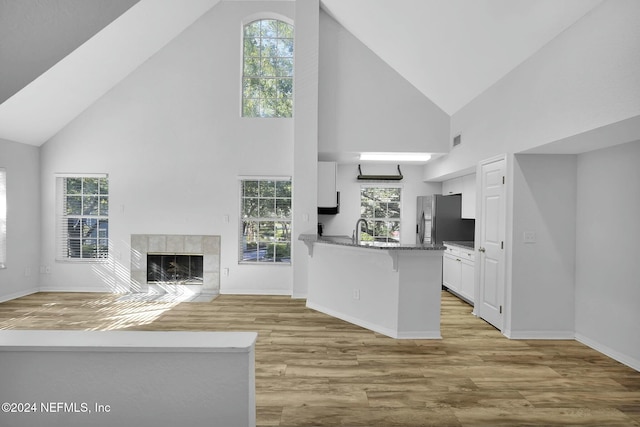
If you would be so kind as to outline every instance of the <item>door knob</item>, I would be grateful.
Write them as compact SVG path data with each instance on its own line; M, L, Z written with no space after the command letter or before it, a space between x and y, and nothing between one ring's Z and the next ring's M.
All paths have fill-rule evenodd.
M478 251L483 253L485 252L485 248L481 247L480 246L478 250L480 250Z

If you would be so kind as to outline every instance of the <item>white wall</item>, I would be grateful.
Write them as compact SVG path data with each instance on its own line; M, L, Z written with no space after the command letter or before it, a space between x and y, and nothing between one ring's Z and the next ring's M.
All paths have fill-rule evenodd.
M516 153L640 115L640 2L633 0L608 0L570 27L494 85L451 117L451 135L462 134L462 144L451 150L450 154L429 163L425 169L425 180L432 180L473 167L481 160L505 153Z
M640 153L640 141L579 155L577 163L577 215L576 300L575 311L576 337L581 341L635 368L640 371L640 336L638 328L640 324L640 254L638 245L640 234Z
M37 147L16 143L0 139L0 167L6 169L7 193L7 258L6 269L0 269L0 302L38 291L39 269L40 227L39 216L40 212L39 151Z
M319 132L319 151L324 160L333 160L330 155L367 151L448 152L449 126L449 116L445 113L331 17L321 11L320 18Z
M319 0L296 1L296 39L295 108L294 148L293 209L294 220L293 227L292 257L293 263L293 281L291 293L293 297L306 298L308 285L308 258L305 244L296 238L301 234L315 233L317 226L317 179L318 143L318 88L319 34Z
M358 171L357 165L351 164L338 164L336 190L340 192L340 213L336 215L319 215L318 221L324 224L324 235L346 235L351 236L356 222L360 217L360 188L362 184L379 183L375 181L357 181ZM426 183L421 180L423 166L401 165L401 170L404 177L403 181L380 181L380 186L397 184L402 186L401 203L401 244L413 244L416 240L416 196L435 194L441 194L441 183ZM397 174L396 165L370 165L362 165L363 173L372 175L381 174L390 175Z
M511 256L510 300L505 321L505 334L512 338L557 338L570 339L574 337L574 287L575 281L576 155L536 155L514 155L513 176L513 222ZM524 232L535 232L535 243L525 243Z
M42 284L45 289L77 291L84 290L96 291L125 290L129 288L130 234L188 234L221 236L221 268L229 268L229 277L221 277L221 292L290 293L292 288L292 268L279 266L238 265L239 201L238 175L266 175L291 176L293 172L293 119L245 119L240 117L242 20L263 11L275 12L293 19L295 2L221 2L87 110L42 147L42 262L51 267L51 275L44 275ZM108 264L81 265L55 262L54 221L54 176L55 172L101 172L110 174L110 223L111 255Z

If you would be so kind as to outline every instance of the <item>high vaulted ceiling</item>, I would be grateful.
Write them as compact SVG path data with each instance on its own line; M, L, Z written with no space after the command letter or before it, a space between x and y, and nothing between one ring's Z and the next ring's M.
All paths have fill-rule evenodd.
M0 0L0 138L36 145L44 143L102 95L200 16L221 0L29 0ZM453 114L524 61L551 40L604 0L321 0L322 8L447 114ZM92 79L82 79L83 86L63 93L56 92L62 84L71 84L80 73L85 77L92 72ZM98 69L85 68L92 60Z
M325 10L380 57L449 115L453 114L521 63L603 1L601 0L321 0Z

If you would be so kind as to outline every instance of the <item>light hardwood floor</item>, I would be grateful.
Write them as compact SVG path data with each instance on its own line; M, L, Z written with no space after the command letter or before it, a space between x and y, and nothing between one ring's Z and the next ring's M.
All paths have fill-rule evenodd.
M209 303L178 303L122 302L112 294L62 293L39 293L0 304L0 329L167 330L204 330L257 331L256 364L257 420L259 426L512 426L519 425L640 426L640 373L574 341L508 340L492 327L470 314L471 307L445 292L442 305L442 340L394 340L306 308L304 301L278 296L221 296Z

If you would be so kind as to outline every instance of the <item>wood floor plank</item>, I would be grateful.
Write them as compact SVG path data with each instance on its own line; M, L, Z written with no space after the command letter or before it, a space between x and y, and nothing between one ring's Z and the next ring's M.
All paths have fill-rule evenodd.
M559 425L602 426L640 426L640 373L609 358L575 341L509 340L488 324L472 315L470 306L447 293L442 294L441 340L396 340L306 308L305 301L284 296L223 295L208 303L122 301L119 295L86 293L38 293L0 304L0 329L257 331L256 356L256 413L259 426L301 427L308 426L552 426Z

